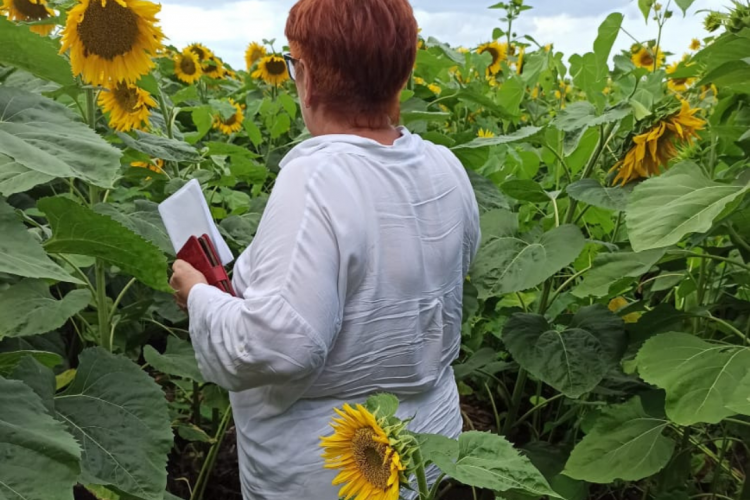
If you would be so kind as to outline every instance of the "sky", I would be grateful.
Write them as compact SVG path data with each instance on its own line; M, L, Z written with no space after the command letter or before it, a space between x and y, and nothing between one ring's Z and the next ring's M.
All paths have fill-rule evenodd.
M275 49L280 51L285 42L283 35L287 14L295 0L170 0L162 0L161 24L171 44L181 48L192 42L202 42L236 69L244 68L244 50L249 42L276 39ZM608 14L619 10L626 16L622 27L635 38L642 41L656 38L657 28L653 20L646 24L637 6L637 0L525 0L533 9L523 13L513 30L520 35L529 34L541 44L554 43L555 50L564 52L566 61L571 54L591 51L598 27ZM457 46L474 47L491 39L493 28L503 26L499 19L503 11L487 9L496 0L410 0L423 35ZM675 15L665 26L662 46L665 51L674 53L677 60L687 51L691 39L708 36L701 25L706 14L698 12L707 9L723 10L730 0L696 0L685 18L675 5ZM634 41L622 32L616 43L615 50L628 48ZM671 0L660 0L665 5Z

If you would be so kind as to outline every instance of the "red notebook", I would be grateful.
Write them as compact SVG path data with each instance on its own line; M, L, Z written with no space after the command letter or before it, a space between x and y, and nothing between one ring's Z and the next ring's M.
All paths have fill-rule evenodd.
M199 237L192 236L178 253L176 258L188 262L205 276L209 284L218 288L223 291L232 295L236 296L229 278L219 258L211 239L205 234Z

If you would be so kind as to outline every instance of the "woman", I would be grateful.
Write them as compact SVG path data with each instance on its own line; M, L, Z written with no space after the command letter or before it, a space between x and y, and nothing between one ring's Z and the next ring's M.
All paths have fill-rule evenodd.
M409 429L455 437L462 430L457 390L451 366L460 351L463 282L479 241L478 210L472 187L460 162L448 151L397 127L399 98L416 60L417 26L408 0L300 0L291 10L286 29L292 54L286 57L291 76L295 78L304 120L313 137L294 148L285 159L253 244L237 259L232 280L239 299L206 285L204 277L184 261L175 262L172 285L190 317L190 333L204 378L230 390L237 431L243 493L246 500L336 499L338 490L331 483L337 472L324 469L318 437L331 434L328 425L335 407L363 401L371 394L385 390L400 397L399 417L416 416Z

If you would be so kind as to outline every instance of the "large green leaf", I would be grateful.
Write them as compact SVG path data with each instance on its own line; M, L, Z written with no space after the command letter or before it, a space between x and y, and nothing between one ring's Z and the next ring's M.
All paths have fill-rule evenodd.
M129 134L120 132L118 135L125 145L137 151L147 154L152 157L169 161L178 161L195 162L200 161L200 156L194 147L187 143L178 140L160 136L137 130L132 132L135 136L134 138Z
M497 186L489 179L471 170L467 170L468 177L473 187L480 213L484 213L491 210L498 209L510 209L508 201L502 194Z
M566 190L570 197L578 201L586 203L593 206L610 210L623 211L627 208L629 191L621 187L609 188L603 186L597 181L593 179L583 179L567 186Z
M695 0L675 0L675 2L680 8L683 12L685 16L687 11L691 6Z
M53 398L56 391L56 380L54 372L48 367L39 362L32 356L25 356L18 364L11 373L9 378L21 381L33 390L37 394L50 415L56 415Z
M443 436L424 434L419 435L420 447L424 459L433 463L448 476L466 485L503 492L512 490L538 496L548 495L554 498L562 498L553 491L543 476L531 463L528 458L521 456L505 438L496 434L471 431L461 434L457 442Z
M519 364L533 375L571 398L575 398L594 389L620 358L626 346L626 338L623 321L600 304L583 308L575 315L569 327L565 329L553 327L542 315L521 313L514 314L506 323L503 330L503 340L507 348Z
M718 183L707 178L699 166L691 162L683 162L667 171L664 175L649 179L636 187L630 198L627 214L627 226L632 247L636 252L669 246L677 243L686 235L692 233L704 233L711 229L714 221L728 205L750 190L750 184L743 185Z
M48 182L56 178L77 178L104 188L111 188L119 170L121 153L110 145L94 132L66 107L50 99L15 88L0 87L0 177L0 193L7 195L25 191L37 185Z
M606 253L597 255L593 263L593 267L585 276L584 281L573 290L573 295L581 298L590 296L603 297L608 295L610 287L624 278L637 278L648 272L665 254L666 249L655 249L639 253L627 252Z
M513 179L503 183L500 187L501 191L510 197L520 201L527 201L535 203L539 203L550 202L550 195L536 182L532 180L520 179Z
M48 257L40 243L31 236L15 214L13 208L0 196L0 236L0 272L31 278L44 278L75 283L82 283L81 281L71 276Z
M564 473L570 477L594 483L607 484L617 479L636 481L653 475L666 466L672 456L675 444L673 440L664 436L663 432L669 423L666 419L653 417L646 412L639 397L634 397L626 403L606 408L597 419L593 428L574 449L566 465Z
M585 240L579 228L574 225L563 225L545 233L538 232L522 236L511 236L499 237L485 242L478 253L471 272L472 282L478 289L480 299L525 290L538 285L575 260L585 246Z
M55 398L55 406L59 416L68 426L83 448L81 481L88 484L110 485L125 493L146 500L161 500L165 489L167 456L172 446L172 435L167 403L160 386L135 364L126 358L114 355L100 348L83 350L79 358L80 363L74 380L65 392Z
M602 114L598 114L596 109L592 104L587 101L580 101L571 104L563 110L557 118L552 123L555 127L566 132L572 132L594 126L617 121L629 115L632 111L626 107L614 108L608 110Z
M600 70L604 73L608 72L607 66L611 51L618 36L624 19L623 14L616 12L609 15L600 26L598 30L598 35L594 43L594 50Z
M522 103L525 92L525 86L520 77L510 77L505 80L498 93L498 100L503 108L511 115L516 116L520 115L520 104Z
M17 25L0 16L0 63L7 66L16 67L27 71L42 79L53 81L63 86L71 86L75 84L70 65L59 53L59 42L48 37L42 37L30 31L28 27Z
M98 258L117 266L125 272L137 278L145 284L162 291L170 291L167 280L167 262L165 257L154 245L107 216L101 215L67 198L53 197L40 200L38 206L46 215L53 230L53 237L45 243L45 248L50 252L56 253L85 255Z
M39 280L24 280L0 293L0 340L4 337L16 337L34 335L48 332L60 327L71 317L86 307L89 303L91 295L88 290L75 290L71 292L61 300L54 299L50 293L48 285L44 282Z
M194 350L190 342L184 341L170 336L167 341L167 347L164 353L160 353L150 345L145 346L143 352L145 361L156 369L165 374L188 378L203 384L204 380L198 366Z
M4 500L72 500L74 486L79 473L80 448L63 424L51 417L37 394L30 388L20 381L8 380L0 376L0 460L0 497Z
M174 250L161 218L158 212L158 204L144 200L136 200L133 211L126 211L109 203L102 203L95 206L94 209L97 213L108 216L155 245L164 253L170 255L174 255Z
M665 333L652 338L645 343L638 353L636 360L638 371L642 379L663 389L667 393L666 406L667 416L679 425L692 425L698 423L717 423L736 412L726 406L736 402L735 392L740 382L750 371L750 349L723 344L709 343L693 335L682 333Z
M26 357L32 357L45 367L52 368L62 363L63 360L61 356L52 352L21 350L20 351L0 352L0 376L7 376L11 374Z
M521 141L530 138L542 129L540 127L528 126L520 129L513 133L508 135L489 138L477 138L470 142L458 145L451 149L478 148L506 144Z
M741 414L750 416L750 370L748 370L747 374L741 381L734 392L727 406L730 409Z

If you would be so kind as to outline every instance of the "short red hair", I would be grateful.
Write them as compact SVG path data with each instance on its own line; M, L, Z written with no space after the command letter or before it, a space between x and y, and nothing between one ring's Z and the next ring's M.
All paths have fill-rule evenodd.
M417 47L417 24L409 0L299 0L291 10L286 27L286 34L295 57L303 60L308 70L304 78L312 78L314 93L311 97L313 103L321 105L329 112L367 123L377 122L386 117L398 116L398 97L414 66Z

